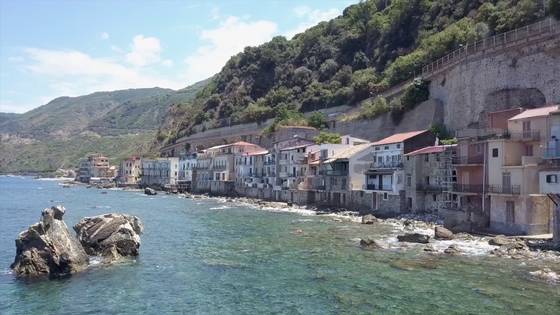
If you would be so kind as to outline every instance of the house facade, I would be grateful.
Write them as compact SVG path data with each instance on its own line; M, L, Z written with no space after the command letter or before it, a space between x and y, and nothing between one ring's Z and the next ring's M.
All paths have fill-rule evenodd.
M119 170L119 175L117 180L119 185L124 186L134 186L138 184L140 180L141 176L141 171L142 167L141 158L138 156L132 156L122 161Z
M88 155L85 159L80 160L77 175L79 181L85 183L89 183L92 178L95 180L100 179L112 179L117 174L114 174L114 169L111 169L108 158L101 154L96 153Z

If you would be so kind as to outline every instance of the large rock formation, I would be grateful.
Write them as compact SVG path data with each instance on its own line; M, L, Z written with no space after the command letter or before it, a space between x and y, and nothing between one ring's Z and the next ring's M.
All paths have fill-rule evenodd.
M82 270L87 267L89 260L86 253L74 235L71 234L62 218L65 212L64 207L60 206L45 209L39 222L29 227L27 231L21 232L16 240L16 248L17 248L15 260L11 267L17 276L22 277L34 277L47 276L51 278L63 277Z
M74 226L74 230L78 233L78 238L87 253L91 255L103 256L106 262L111 262L122 257L131 256L136 256L139 254L140 240L140 235L143 230L143 225L138 217L124 214L106 214L98 216L83 218L79 223Z
M430 236L418 233L406 233L403 235L398 235L397 238L399 242L403 242L418 243L426 244L429 243L430 237Z

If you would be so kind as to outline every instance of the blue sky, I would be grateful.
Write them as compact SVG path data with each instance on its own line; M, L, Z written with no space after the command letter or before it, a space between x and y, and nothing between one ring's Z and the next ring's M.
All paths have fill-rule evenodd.
M156 86L177 89L206 78L219 71L229 57L241 51L244 47L261 44L278 35L292 36L321 21L340 15L344 8L357 0L311 0L305 1L287 0L175 1L171 0L147 1L88 1L84 0L42 1L16 1L0 0L0 112L24 112L44 104L58 96L75 96L101 91Z

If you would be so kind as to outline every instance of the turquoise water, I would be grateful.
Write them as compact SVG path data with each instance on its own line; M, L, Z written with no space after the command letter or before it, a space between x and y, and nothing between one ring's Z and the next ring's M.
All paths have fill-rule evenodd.
M112 191L102 194L100 190L81 187L63 188L55 182L0 176L0 310L0 314L81 314L86 313L161 314L176 313L199 314L407 314L560 314L560 286L532 280L527 272L537 270L538 264L486 256L462 257L429 256L418 249L364 251L357 244L357 239L364 236L383 237L394 228L388 225L366 226L344 220L340 222L332 217L266 211L214 199L202 200L181 199L171 195L148 197L136 192ZM65 220L70 227L82 217L109 212L124 212L139 216L145 224L140 256L136 261L108 267L93 266L85 272L64 280L27 282L14 279L8 268L15 255L14 240L19 232L38 220L42 209L53 204L63 204L67 209Z

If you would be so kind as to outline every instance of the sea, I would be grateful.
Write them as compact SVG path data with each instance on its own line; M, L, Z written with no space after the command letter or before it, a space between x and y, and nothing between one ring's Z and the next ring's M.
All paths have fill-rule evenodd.
M404 227L393 223L362 224L352 215L318 215L315 211L294 207L261 207L251 203L219 198L183 198L177 195L146 196L141 191L104 190L78 185L65 188L57 181L15 176L0 176L0 314L560 314L560 284L535 278L531 272L547 267L560 273L559 261L517 260L492 256L486 243L480 241L458 243L466 254L455 256L425 253L421 244L399 244L395 239ZM62 205L67 209L64 219L70 230L82 217L114 212L137 215L145 224L138 258L111 265L104 265L94 260L86 271L65 279L34 281L17 279L9 268L15 257L15 240L19 233L38 220L43 209L54 205ZM359 240L367 236L388 245L384 249L366 250L359 247Z

